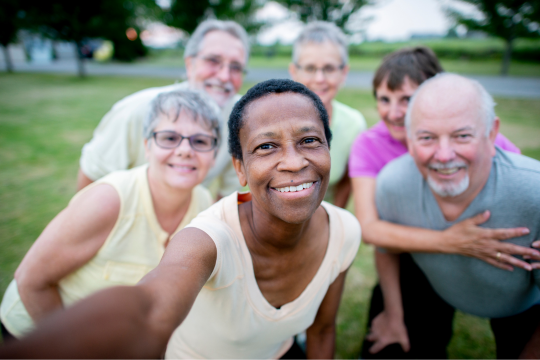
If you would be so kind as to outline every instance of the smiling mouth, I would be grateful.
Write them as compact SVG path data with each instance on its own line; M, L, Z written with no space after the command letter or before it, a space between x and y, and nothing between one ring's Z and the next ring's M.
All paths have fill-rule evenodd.
M304 183L297 186L293 186L278 188L271 188L280 192L298 192L307 189L311 188L313 186L314 182L307 182L309 183Z
M196 167L183 165L178 165L168 164L168 166L176 170L184 171L185 172L192 171L196 170Z
M224 94L228 94L230 93L230 89L228 89L222 86L209 84L206 84L205 87L210 90L217 92L223 93Z
M456 173L462 169L466 169L467 167L461 164L451 164L453 165L448 164L447 166L437 166L437 164L434 165L430 166L429 165L429 169L440 174L445 176L452 175Z

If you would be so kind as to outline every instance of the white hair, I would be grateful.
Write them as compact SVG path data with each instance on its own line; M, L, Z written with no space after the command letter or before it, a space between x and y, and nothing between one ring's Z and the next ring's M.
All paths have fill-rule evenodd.
M342 60L342 64L345 65L348 63L348 42L346 37L342 30L333 23L322 21L315 21L308 24L303 30L293 44L293 62L297 65L301 46L310 43L321 43L328 41L334 44L338 47Z
M495 109L496 103L492 97L478 81L466 78L457 74L449 73L440 73L427 80L420 85L410 100L405 119L405 124L408 136L411 137L411 114L417 97L423 88L434 82L450 77L457 77L465 80L471 84L477 91L479 98L479 110L480 116L485 125L485 136L487 137L492 129L496 116Z
M150 110L143 124L143 135L146 139L150 139L153 135L154 130L160 121L159 114L169 115L171 111L175 114L172 122L176 121L182 111L187 111L193 118L196 122L201 122L211 130L220 142L220 110L214 100L204 93L194 90L176 90L174 91L161 93L152 101Z
M240 40L244 48L245 54L245 63L248 64L250 48L248 35L243 27L234 21L225 21L213 19L208 19L199 24L187 42L184 53L184 58L193 57L197 55L201 49L201 45L204 38L209 32L216 31L222 31L227 33Z

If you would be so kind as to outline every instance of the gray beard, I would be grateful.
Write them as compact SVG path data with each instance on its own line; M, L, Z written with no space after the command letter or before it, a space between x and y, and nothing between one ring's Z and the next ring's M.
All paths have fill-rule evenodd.
M454 184L450 183L441 184L435 181L432 177L428 176L427 179L428 184L433 192L437 194L442 197L454 197L460 195L468 189L469 185L469 178L467 174L458 184Z

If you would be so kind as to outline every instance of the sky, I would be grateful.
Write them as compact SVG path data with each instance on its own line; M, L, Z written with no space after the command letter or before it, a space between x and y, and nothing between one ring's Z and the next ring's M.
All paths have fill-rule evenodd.
M456 0L377 0L373 6L364 6L352 21L355 27L364 28L365 34L353 37L352 41L371 40L397 41L409 39L414 34L444 35L452 25L451 21L444 15L444 8L451 6L467 13L471 14L475 13L474 7ZM302 25L295 16L282 6L270 0L257 15L259 19L277 23L264 29L258 35L257 41L265 46L279 41L286 44L291 43L302 29ZM372 20L366 21L369 17Z

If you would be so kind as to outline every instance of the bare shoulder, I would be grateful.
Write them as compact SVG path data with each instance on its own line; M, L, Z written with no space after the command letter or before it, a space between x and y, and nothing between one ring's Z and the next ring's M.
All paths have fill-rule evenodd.
M121 204L120 196L114 187L108 184L98 184L86 190L83 190L79 195L75 197L64 211L65 212L64 221L67 226L75 225L82 227L90 232L94 232L100 229L106 229L110 232L117 220L120 212Z

